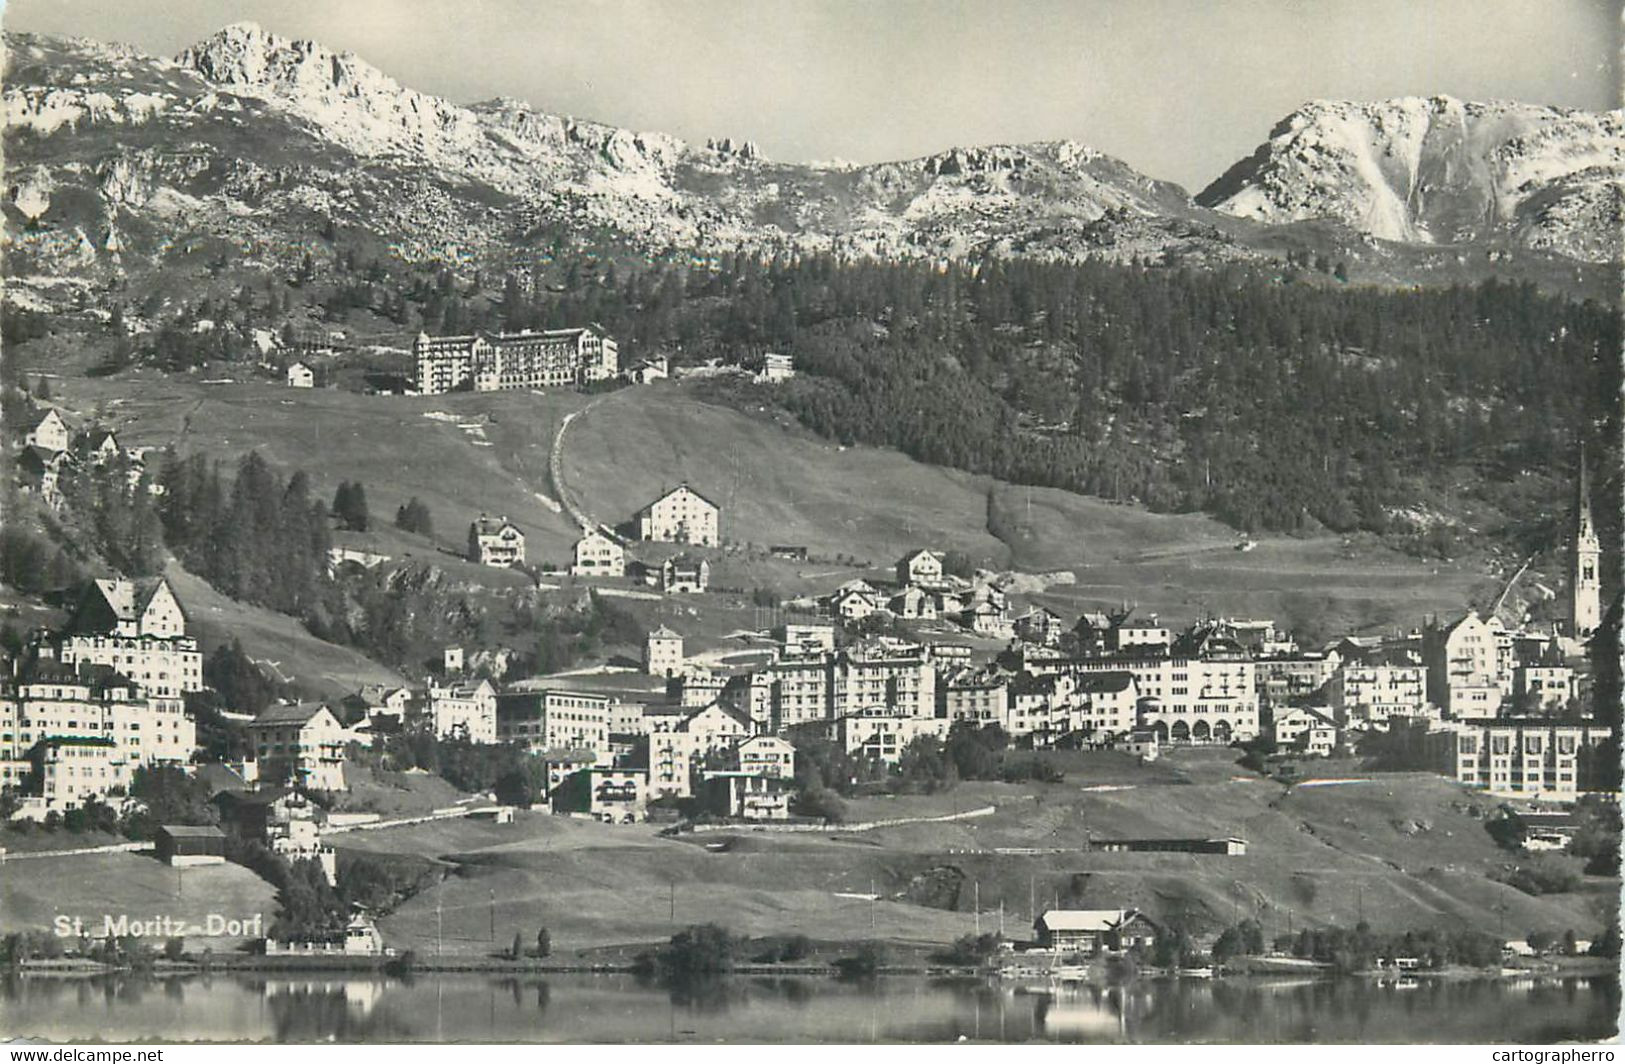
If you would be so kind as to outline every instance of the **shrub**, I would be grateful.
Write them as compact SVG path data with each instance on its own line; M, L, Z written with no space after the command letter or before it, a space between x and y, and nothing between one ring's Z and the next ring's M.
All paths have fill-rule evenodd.
M884 944L873 941L869 941L861 944L854 954L837 959L834 964L841 978L866 978L875 976L887 961Z

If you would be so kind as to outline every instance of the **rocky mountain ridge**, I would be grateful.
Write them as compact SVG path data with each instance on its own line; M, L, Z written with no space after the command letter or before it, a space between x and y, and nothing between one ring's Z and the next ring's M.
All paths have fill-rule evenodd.
M9 33L6 91L8 178L3 204L14 247L8 265L15 299L50 302L87 283L202 256L224 256L255 268L280 269L308 246L310 233L336 225L362 230L403 259L505 269L564 250L621 247L649 255L710 255L732 250L822 252L893 259L1011 255L1195 265L1276 258L1304 233L1375 258L1465 240L1594 262L1619 259L1620 115L1434 101L1308 105L1278 127L1271 140L1197 197L1074 141L953 148L924 158L860 166L776 163L749 144L721 138L699 144L544 112L504 97L466 107L414 90L357 57L239 22L167 60L89 40Z
M1440 96L1361 103L1315 100L1281 121L1264 144L1197 195L1196 202L1229 214L1275 224L1313 218L1333 218L1380 239L1410 243L1467 243L1507 231L1518 245L1550 249L1586 261L1611 261L1620 258L1622 179L1625 175L1625 111L1594 113L1502 101L1470 102Z

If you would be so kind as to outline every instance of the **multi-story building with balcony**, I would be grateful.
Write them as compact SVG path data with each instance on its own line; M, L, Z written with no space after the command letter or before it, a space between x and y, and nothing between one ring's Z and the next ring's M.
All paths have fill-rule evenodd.
M483 333L436 337L420 334L414 342L417 391L425 395L462 391L537 390L576 387L614 378L619 370L616 342L592 327L512 333Z

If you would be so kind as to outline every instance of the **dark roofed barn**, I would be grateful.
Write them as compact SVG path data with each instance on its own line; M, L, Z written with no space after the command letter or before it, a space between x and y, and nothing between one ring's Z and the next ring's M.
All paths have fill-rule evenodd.
M226 836L217 826L163 825L157 829L155 840L156 855L167 864L177 867L225 863Z

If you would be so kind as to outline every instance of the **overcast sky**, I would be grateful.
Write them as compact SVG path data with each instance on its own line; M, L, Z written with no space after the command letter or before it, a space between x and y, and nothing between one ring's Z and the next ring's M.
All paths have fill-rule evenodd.
M170 55L231 21L250 19L272 31L355 52L406 85L464 102L507 94L546 110L699 140L715 135L755 140L769 157L792 161L842 158L862 162L924 155L953 145L1072 138L1120 157L1141 171L1199 189L1261 141L1275 122L1307 99L1447 94L1469 99L1501 98L1594 109L1618 106L1620 15L1614 0L737 0L7 0L6 27L125 41L147 52Z

